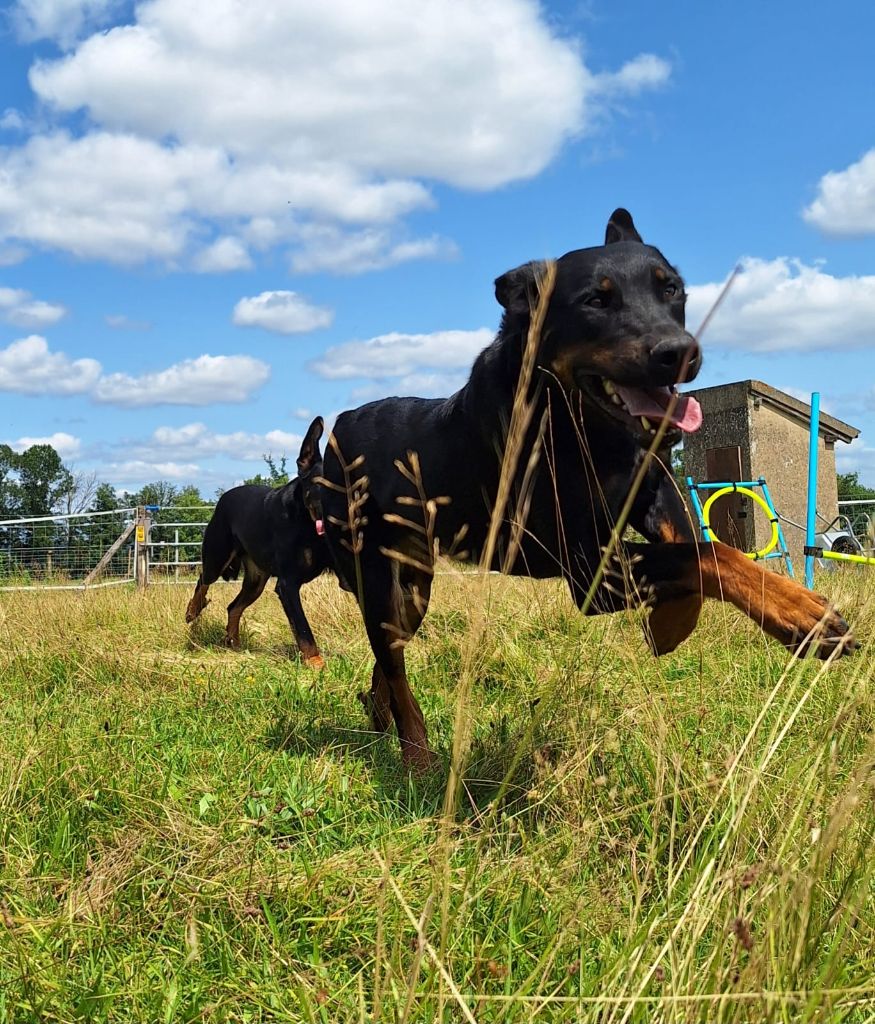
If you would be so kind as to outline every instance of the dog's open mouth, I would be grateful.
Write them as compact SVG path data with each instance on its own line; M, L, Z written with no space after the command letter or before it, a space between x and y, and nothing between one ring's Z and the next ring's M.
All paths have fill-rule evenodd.
M693 396L679 394L673 386L651 387L645 388L619 384L605 378L595 377L589 380L589 390L604 408L616 417L636 426L646 434L654 435L663 418L668 417L668 428L691 434L699 429L703 420L701 406Z

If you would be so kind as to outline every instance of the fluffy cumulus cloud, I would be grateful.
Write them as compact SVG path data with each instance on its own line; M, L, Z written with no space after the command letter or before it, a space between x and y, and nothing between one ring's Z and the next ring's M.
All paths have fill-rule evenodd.
M196 458L208 458L220 455L243 461L260 461L266 453L277 458L284 456L293 461L300 451L303 435L276 429L261 433L242 431L223 433L213 431L200 421L178 427L162 426L157 428L147 440L140 442L128 442L125 448L137 457L152 461L163 459Z
M67 309L62 305L35 299L26 290L0 287L0 317L10 323L20 327L41 329L56 323L67 314Z
M749 258L744 260L728 296L710 324L704 339L706 345L757 351L799 351L833 349L858 349L875 345L875 276L832 276L820 265L809 265L787 258L768 260ZM690 286L686 321L693 330L699 325L722 289L722 282Z
M166 404L171 405L203 406L224 402L240 403L249 399L269 378L270 369L264 362L248 356L217 356L203 355L194 359L185 360L160 371L135 376L124 373L114 373L101 377L91 395L97 402L133 408Z
M101 475L110 479L117 490L134 490L148 480L163 479L188 483L200 474L201 468L197 463L183 463L172 461L150 461L139 459L127 459L118 461L107 460L101 464Z
M858 472L862 482L868 485L875 484L875 447L866 444L862 438L857 438L849 445L836 445L836 459L837 471L841 473Z
M284 290L264 291L259 295L241 298L235 306L232 317L233 323L239 326L256 326L272 332L284 334L304 333L330 326L333 320L333 310L313 305L296 292Z
M540 173L569 139L583 133L619 100L665 84L671 69L663 59L643 53L615 70L595 75L584 64L577 41L560 35L535 0L452 0L425 4L412 0L333 0L315 5L304 0L266 0L254 5L231 0L145 0L135 6L128 23L86 36L61 57L36 61L29 82L56 127L0 154L0 237L118 262L151 260L208 271L240 269L259 247L285 246L294 266L316 269L319 253L312 242L312 231L354 229L336 268L345 273L445 253L448 242L407 237L399 223L407 213L433 205L430 182L486 190ZM48 37L66 44L116 11L115 0L17 0L18 28L31 38ZM64 119L85 112L91 128L77 137L62 130ZM355 230L378 227L384 234L356 236Z
M804 219L828 234L843 236L857 236L875 233L875 147L859 160L841 171L827 173L820 180L816 198L803 212Z
M90 393L96 385L101 375L101 364L92 358L71 359L62 352L52 352L46 339L39 335L31 335L14 341L4 349L0 349L0 392L4 391L28 395L73 395Z
M474 330L451 330L422 334L389 333L363 341L353 341L328 348L323 356L311 364L311 368L322 377L329 379L379 379L406 378L415 384L413 376L423 369L446 371L459 371L470 368L476 355L494 339L494 331L487 327Z
M35 437L24 436L18 439L10 445L16 450L20 452L34 445L51 445L63 459L69 459L76 458L81 452L82 446L81 439L66 432L56 432L49 436Z
M72 359L62 352L52 352L45 337L31 335L13 342L0 352L0 391L36 396L59 395L84 395L99 403L133 408L160 405L202 406L229 402L238 403L248 400L270 377L270 367L263 362L245 355L223 356L204 355L175 364L165 369L136 376L123 373L105 374L100 363L91 358Z
M237 270L249 269L254 265L245 245L237 238L225 236L220 238L202 250L195 256L193 265L195 270L206 273L215 272L225 272Z
M300 245L291 253L291 268L297 272L318 272L323 271L340 274L353 274L384 269L401 263L419 259L451 259L459 253L453 241L435 235L417 239L398 239L392 231L384 228L369 228L356 231L345 231L327 225L309 225L299 232Z
M16 0L10 7L12 24L21 40L29 42L41 39L51 39L63 47L71 45L86 29L95 27L106 22L121 5L120 0Z

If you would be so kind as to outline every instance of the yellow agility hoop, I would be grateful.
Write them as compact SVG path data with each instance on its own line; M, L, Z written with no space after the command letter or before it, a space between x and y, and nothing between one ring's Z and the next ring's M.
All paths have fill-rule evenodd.
M749 497L765 511L772 524L772 532L768 544L760 550L755 552L745 552L746 557L756 560L764 558L777 546L779 538L778 523L777 515L773 511L763 497L748 487L730 485L717 490L707 499L702 508L702 523L709 531L713 540L722 543L710 526L710 509L713 503L720 497L726 494L736 493L743 494Z

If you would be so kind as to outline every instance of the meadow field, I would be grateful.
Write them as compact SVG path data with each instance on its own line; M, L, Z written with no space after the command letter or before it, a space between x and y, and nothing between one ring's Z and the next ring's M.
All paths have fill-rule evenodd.
M586 619L576 613L563 585L447 571L436 580L431 613L408 651L408 665L440 762L434 774L411 778L402 769L396 739L371 735L357 693L369 683L371 656L354 602L327 576L304 589L305 604L328 666L316 674L296 661L287 623L271 590L244 616L241 652L223 649L224 608L236 590L221 583L193 631L183 622L189 587L0 594L0 1022L149 1021L457 1022L864 1021L875 1019L874 785L875 574L864 569L825 574L822 579L865 645L837 664L795 660L733 609L710 604L696 633L676 653L656 661L644 646L639 613ZM471 749L460 787L447 786L454 738Z

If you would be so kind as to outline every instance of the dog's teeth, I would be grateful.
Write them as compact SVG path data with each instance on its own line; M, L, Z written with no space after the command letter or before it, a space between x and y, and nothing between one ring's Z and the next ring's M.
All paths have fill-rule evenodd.
M644 429L652 432L653 428L651 423L647 417L641 415L640 421Z
M615 393L615 388L611 381L607 380L603 380L603 387L605 391L609 396L613 396Z
M622 400L618 394L614 393L611 397L613 403L617 405L622 405Z
M652 427L649 431L650 435L655 436L657 431L653 428Z

